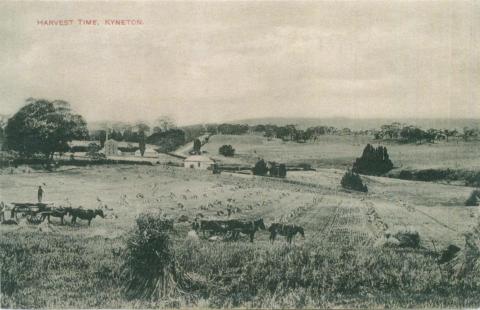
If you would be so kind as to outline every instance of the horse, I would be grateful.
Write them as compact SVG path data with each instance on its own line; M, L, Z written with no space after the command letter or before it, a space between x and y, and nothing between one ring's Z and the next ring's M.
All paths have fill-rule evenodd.
M238 240L239 233L247 234L250 238L250 242L253 242L254 238L255 232L259 230L265 230L266 228L262 218L250 221L238 220L231 220L227 221L228 228L227 230L232 232L234 240Z
M90 226L92 219L96 217L97 215L103 218L106 217L101 209L92 210L92 209L71 208L67 208L67 211L70 216L72 216L71 222L72 224L76 223L77 218L88 221L88 225Z
M252 241L253 243L255 232L260 229L265 230L266 228L264 224L263 219L257 219L252 221L248 221L236 219L229 220L201 220L199 224L197 223L193 223L192 226L194 229L202 231L204 236L207 231L210 235L215 234L225 234L231 233L231 237L235 240L238 239L239 233L249 235L251 243Z
M212 234L227 233L228 230L227 221L215 220L200 220L200 223L195 223L192 225L195 230L200 230L201 232L202 230L204 237L206 232L209 232L211 236Z
M296 225L292 224L272 223L268 230L270 231L270 238L269 238L272 243L274 242L277 235L281 235L286 237L288 243L291 243L293 238L297 233L301 234L304 239L305 237L304 231L303 227Z
M41 219L42 223L47 217L48 223L51 223L50 218L51 216L56 217L61 219L61 225L64 225L64 216L68 213L66 209L62 208L58 208L47 211L41 212Z

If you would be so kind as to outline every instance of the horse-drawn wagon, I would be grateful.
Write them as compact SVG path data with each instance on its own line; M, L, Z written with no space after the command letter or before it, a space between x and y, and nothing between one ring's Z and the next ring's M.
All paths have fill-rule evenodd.
M18 220L18 215L19 213L22 217L26 217L27 221L31 223L36 224L40 223L44 219L43 215L47 212L50 212L55 205L52 203L38 203L24 202L20 203L18 202L14 202L10 204L14 205L11 209L11 218Z
M11 222L8 224L18 224L19 216L26 218L27 222L31 224L39 224L47 219L49 224L52 216L60 219L62 226L64 223L64 216L71 216L71 223L75 225L77 218L88 221L89 227L92 219L98 216L105 218L105 216L102 209L83 209L81 206L76 208L59 206L55 207L53 203L45 203L15 202L8 204L4 204L3 201L0 205L0 223L5 224L7 222ZM6 221L5 216L6 212L10 212L10 219Z

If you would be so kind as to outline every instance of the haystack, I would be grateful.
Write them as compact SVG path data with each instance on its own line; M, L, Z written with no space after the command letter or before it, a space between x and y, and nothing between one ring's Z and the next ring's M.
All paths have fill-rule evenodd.
M480 222L472 230L464 234L465 241L465 245L463 250L459 251L455 258L449 262L457 278L464 278L468 276L474 277L480 275Z
M199 237L196 231L194 230L190 230L187 234L187 239L195 240L199 240Z
M131 232L127 246L125 273L127 280L124 292L128 298L138 298L154 300L171 297L183 292L183 290L189 286L189 279L182 270L180 270L176 260L173 244L169 235L171 228L171 222L166 220L159 214L143 213L136 220L136 228Z
M438 263L441 264L446 263L450 261L456 257L457 253L461 251L461 250L458 246L450 244L447 248L440 253L440 258L439 256Z
M399 247L419 248L420 244L420 237L418 232L414 231L400 231L396 233L392 236L395 238L399 241Z
M401 248L420 248L420 237L418 232L411 230L401 230L403 231L389 232L387 231L375 244L375 246L398 247Z
M189 220L188 216L184 214L180 216L177 220L179 222L188 222Z

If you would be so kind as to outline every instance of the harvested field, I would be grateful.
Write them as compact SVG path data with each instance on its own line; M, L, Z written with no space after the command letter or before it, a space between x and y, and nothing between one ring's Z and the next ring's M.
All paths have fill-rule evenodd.
M127 301L122 294L121 257L127 234L134 226L136 216L145 211L161 212L164 216L175 220L172 236L179 259L191 273L207 281L199 292L209 291L207 300L202 301L198 298L169 300L166 305L180 305L239 306L322 306L347 305L346 300L367 306L383 305L393 291L374 284L359 284L358 290L353 290L344 282L325 286L318 284L318 288L333 290L331 294L325 292L326 300L312 294L308 302L292 301L298 290L284 291L283 298L272 296L281 292L280 288L267 291L268 283L256 278L252 280L261 299L255 299L246 293L235 299L220 297L222 293L208 284L212 281L220 281L229 287L234 278L216 279L219 269L213 270L208 260L216 261L222 272L248 272L240 266L252 266L264 260L273 262L291 256L304 255L304 250L321 255L326 262L346 254L342 259L355 265L369 261L395 273L401 260L416 262L412 270L426 273L429 258L420 253L399 254L395 251L375 246L386 232L409 229L419 232L421 246L429 250L442 249L451 244L463 247L463 234L479 220L475 208L463 207L460 202L467 196L468 189L455 186L372 177L365 178L370 189L368 194L343 191L339 186L342 170L324 169L314 172L290 172L286 180L227 173L214 175L207 171L196 171L179 168L158 166L98 166L88 168L75 168L49 173L36 172L0 176L1 201L34 201L37 184L44 184L46 201L63 206L82 206L86 208L106 208L106 219L95 218L89 228L84 220L74 225L68 223L62 227L56 218L48 229L39 230L39 226L29 224L22 220L18 226L0 225L0 247L5 248L13 244L25 254L15 254L17 258L31 257L16 269L4 272L16 272L13 292L2 299L2 306L15 307L150 307L148 303ZM305 228L305 240L296 235L290 253L283 236L271 245L268 231L257 231L253 245L243 236L236 242L211 242L201 239L192 243L187 237L192 221L200 214L206 219L226 219L226 209L235 206L236 212L230 217L242 219L263 218L267 227L272 222L293 223ZM304 258L310 261L305 268L312 268L328 282L329 277L343 274L345 267L332 262L330 271L319 271L309 255ZM415 306L430 306L444 304L448 301L435 295L433 299L416 299ZM413 291L406 288L392 305L409 306ZM453 306L478 305L467 294L463 303L451 300ZM383 255L395 261L372 262L373 255ZM235 264L231 261L239 250L248 254ZM91 299L88 294L93 290L103 290L105 294ZM37 268L42 282L28 280ZM69 259L60 257L72 247L76 247ZM382 273L378 270L370 281L379 281ZM348 299L333 297L340 292L348 295ZM22 298L31 291L39 292L30 298ZM434 280L420 279L439 285L441 278ZM285 272L300 273L284 265ZM368 298L359 293L365 290L371 291ZM243 275L261 277L262 272L255 273ZM195 256L187 257L187 251L194 251ZM299 286L312 291L315 286ZM432 290L426 285L419 290ZM85 272L78 271L77 266L81 266ZM285 280L277 279L278 286Z

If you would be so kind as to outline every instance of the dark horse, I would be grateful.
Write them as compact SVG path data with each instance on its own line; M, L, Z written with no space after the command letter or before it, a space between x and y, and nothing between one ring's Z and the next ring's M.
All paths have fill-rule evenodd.
M237 219L232 219L230 220L201 220L200 223L195 223L192 225L195 230L199 229L205 236L205 232L209 232L211 234L223 234L225 235L230 233L234 240L238 239L239 233L248 234L252 243L254 239L255 232L260 229L264 230L266 229L264 224L263 219L259 219L250 221L241 220Z
M93 217L94 219L97 215L103 218L106 217L101 209L92 210L92 209L71 208L66 208L66 209L70 216L72 216L71 222L72 224L76 223L77 218L79 218L83 220L87 220L89 227Z
M51 223L50 219L51 215L52 217L56 217L61 219L61 225L65 224L64 223L64 218L67 214L67 209L61 208L57 208L50 210L41 212L41 217L42 223L47 217L48 223Z
M266 228L262 218L254 220L249 221L241 220L231 220L227 221L228 223L228 230L232 232L232 236L234 240L237 240L240 233L247 234L250 238L250 242L253 242L255 233L257 231L260 229L265 230Z
M290 224L272 223L268 230L270 231L270 240L273 244L277 235L280 235L285 236L288 242L291 243L293 238L297 233L301 234L303 238L305 238L304 229L300 226L292 224Z
M202 220L199 222L195 221L192 225L193 229L202 231L204 236L207 231L210 235L215 234L226 234L228 230L227 221L219 220Z

